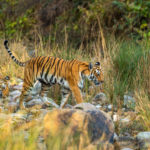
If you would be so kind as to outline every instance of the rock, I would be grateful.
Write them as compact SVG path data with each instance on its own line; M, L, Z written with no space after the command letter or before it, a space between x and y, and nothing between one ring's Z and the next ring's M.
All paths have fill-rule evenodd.
M23 83L23 80L19 78L14 79L19 83Z
M138 149L140 148L136 145L136 141L135 138L134 138L130 136L119 136L117 141L117 145L118 145L120 150L130 150L134 149L132 150Z
M0 89L0 98L2 98L3 94L2 96L2 91Z
M107 143L99 143L97 144L91 144L87 146L86 145L83 149L82 147L82 150L115 150L114 147L114 145L109 143L105 144ZM74 150L75 149L73 146L71 150ZM69 150L70 150L70 148L66 149Z
M108 102L105 94L101 92L95 96L93 100L94 103L103 105L107 103Z
M32 87L31 94L33 95L37 95L37 93L40 93L41 89L41 83L39 81L35 81L37 82L35 83L33 89Z
M120 119L119 115L115 114L113 116L113 122L115 122L119 121L119 117Z
M92 110L98 110L95 106L89 103L81 103L76 105L72 108L76 109L80 109L85 111Z
M142 132L138 133L139 134L135 137L139 140L149 141L150 143L150 132Z
M114 140L117 141L119 140L118 136L115 132L114 134Z
M109 111L111 111L113 107L110 103L107 107Z
M126 123L126 124L130 123L130 118L128 117L124 118L121 118L120 121L122 123Z
M9 93L9 95L13 97L15 97L20 96L21 92L18 90L16 90Z
M36 52L34 48L33 50L29 50L27 51L29 56L31 57L35 57L36 56Z
M37 105L41 105L41 106L45 103L39 98L35 99L33 99L26 103L26 107L31 107Z
M134 150L130 148L122 148L124 149L120 149L123 150Z
M11 77L7 76L3 79L8 80L10 80L10 78Z
M48 113L46 115L44 119L44 137L48 147L48 149L56 149L57 144L58 145L62 145L61 149L65 148L66 146L69 147L74 145L75 147L77 146L81 148L79 149L83 149L83 147L87 147L92 144L97 144L101 143L102 146L105 142L105 145L114 143L113 142L114 132L114 125L110 118L103 112L97 109L93 105L87 104L83 104L79 105L78 103L78 106L82 107L83 110L73 109L55 109ZM52 141L54 145L51 147L52 145L50 144Z
M68 104L67 103L64 107L64 108L68 108L72 109L74 107L72 105Z
M18 90L22 90L22 84L17 85L13 86L13 89Z
M98 109L102 108L103 107L99 104L97 104L96 107Z
M149 149L150 147L150 132L141 132L137 134L136 138L138 142L141 149Z
M135 99L133 97L126 95L124 95L124 106L129 109L134 110L135 108Z
M19 90L16 90L9 93L9 95L8 99L10 100L7 100L11 102L15 102L19 99L21 92Z

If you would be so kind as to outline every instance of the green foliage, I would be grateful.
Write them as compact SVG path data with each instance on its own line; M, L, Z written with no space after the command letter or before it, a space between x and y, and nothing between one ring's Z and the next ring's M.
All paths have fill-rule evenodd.
M123 42L120 47L118 52L114 59L114 63L116 71L120 74L119 75L121 81L125 81L128 82L129 86L131 86L134 78L136 75L136 71L138 66L138 62L143 55L143 51L142 53L140 45L137 45L134 43Z
M120 43L116 53L113 56L112 54L113 66L114 72L115 70L114 77L114 92L117 97L119 96L122 100L124 93L129 91L132 92L136 89L140 90L142 86L143 87L145 88L145 92L149 95L150 94L149 87L150 89L148 82L149 84L150 79L149 74L149 69L148 69L150 66L149 59L150 57L149 44L141 43L139 41L138 45L136 42L132 41L122 41L124 42L119 41Z
M2 1L2 7L0 7L0 22L3 22L3 24L4 25L0 26L0 34L1 36L4 35L7 37L12 38L16 37L16 35L23 36L27 34L33 26L35 22L35 19L33 19L33 15L32 15L34 10L31 8L25 10L24 13L19 13L19 11L17 12L17 10L19 6L19 1L17 0L8 0L6 1ZM17 13L17 15L15 14Z
M29 19L31 18L28 17L28 14L26 14L24 15L19 17L14 21L8 20L10 19L6 20L5 24L5 28L6 32L5 31L6 36L10 37L14 37L14 35L19 34L17 33L25 35L26 33L32 25L33 21Z
M136 33L143 37L150 37L150 30L149 26L150 14L150 2L146 0L136 0L120 1L116 0L115 2L114 0L112 4L122 13L122 16L120 20L120 24L121 25L117 26L123 30L125 29L129 31L132 31L132 35L134 33Z
M0 35L4 35L9 37L13 37L19 33L22 37L25 35L30 38L28 33L35 31L35 25L39 32L40 30L45 37L48 37L49 33L52 35L50 40L56 42L61 42L64 38L64 34L68 32L69 43L74 43L75 46L82 44L87 48L87 43L95 41L99 37L100 25L106 33L112 33L118 36L123 35L130 36L138 38L140 37L150 38L150 26L149 28L150 20L150 2L146 0L129 0L125 1L119 0L84 0L86 1L78 0L68 1L62 2L64 1L59 0L58 2L60 5L55 4L55 0L51 0L49 1L45 0L41 2L39 1L35 4L33 0L30 2L27 0L25 9L22 5L26 3L22 0L6 0L8 1L0 0L0 20L1 24L0 29ZM51 9L51 7L56 7L56 10ZM64 2L66 8L64 10ZM21 11L20 5L23 9Z

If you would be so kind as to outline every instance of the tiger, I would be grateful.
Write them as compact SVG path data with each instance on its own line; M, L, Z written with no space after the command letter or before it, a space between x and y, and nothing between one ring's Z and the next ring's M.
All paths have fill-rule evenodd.
M90 63L84 61L76 60L78 59L69 60L65 60L57 57L47 56L39 56L30 58L29 60L25 62L21 62L17 59L15 57L12 53L8 46L8 41L6 40L5 39L4 44L5 48L12 59L15 63L22 67L24 67L24 74L23 85L19 101L19 109L25 109L25 103L30 93L30 92L38 80L41 84L40 96L45 103L49 105L50 104L55 105L53 106L63 108L66 104L71 93L74 95L76 103L82 103L83 101L81 90L84 86L84 82L86 78L91 81L97 86L102 84L104 81L104 77L101 66L100 62L97 62L93 65L90 61ZM49 99L45 99L49 90L49 88L56 84L57 84L61 86L61 98L62 96L61 102L59 106L53 101Z

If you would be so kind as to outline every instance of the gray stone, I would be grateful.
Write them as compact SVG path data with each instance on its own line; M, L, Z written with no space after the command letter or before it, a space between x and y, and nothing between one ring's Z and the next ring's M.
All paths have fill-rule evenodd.
M148 132L149 131L145 132L141 132L137 134L136 138L141 149L149 149L150 147L150 131Z
M35 57L36 53L35 55L36 52L35 49L31 49L33 50L29 50L27 51L29 56L31 57Z
M139 135L136 136L138 140L150 141L150 131L148 132L141 132L137 134Z
M99 104L97 104L96 107L98 109L102 108L103 107Z
M131 136L119 136L118 139L117 143L119 147L119 149L122 149L120 150L124 149L128 150L129 149L130 150L135 149L133 150L138 149L140 148L137 146L135 138Z
M113 117L113 122L115 122L119 121L120 118L118 114L114 114Z
M134 110L135 108L135 99L132 97L128 95L124 95L124 105L126 108Z
M103 105L107 103L108 102L105 94L101 92L95 96L93 100L94 103L95 101L95 103Z
M22 84L17 85L13 86L13 89L17 90L21 90L22 88Z
M23 82L23 80L19 78L16 78L16 81L19 83Z
M114 140L117 141L119 140L119 138L117 134L115 132L114 135Z
M74 107L72 105L68 104L67 103L64 107L64 108L68 108L72 109Z
M36 94L40 93L41 89L41 84L38 80L34 85L34 87L32 89L31 94L34 95L38 95Z
M109 111L111 111L113 107L110 103L107 107Z
M41 105L41 106L45 103L39 98L35 99L33 99L26 103L27 108L28 107L31 107L35 105Z
M9 93L9 95L13 97L15 97L20 96L21 92L18 90L16 90Z
M0 89L0 98L2 98L2 91Z
M134 150L130 148L122 148L124 149L120 149L123 150Z
M130 123L130 118L126 117L127 118L121 118L120 121L122 123Z
M81 103L79 104L78 104L72 107L75 109L80 109L85 111L92 110L99 110L96 108L97 107L89 103Z

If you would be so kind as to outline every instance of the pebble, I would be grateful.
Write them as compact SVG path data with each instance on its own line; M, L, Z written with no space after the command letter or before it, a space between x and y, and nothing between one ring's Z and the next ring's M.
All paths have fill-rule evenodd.
M0 89L0 98L2 98L2 91Z
M132 97L128 95L124 95L124 105L126 108L134 110L135 108L135 99Z
M110 103L107 107L109 111L111 111L113 107Z
M17 97L15 96L20 96L21 92L18 90L17 90L10 92L9 95L15 97L13 96Z
M39 98L31 100L30 101L26 103L27 108L28 107L31 107L35 105L43 105L45 103Z
M138 142L140 149L150 149L150 131L146 131L148 132L141 132L137 134L136 138Z
M105 94L101 92L95 96L93 100L95 102L102 105L107 103L107 99Z
M115 114L114 116L113 114L113 121L115 122L119 121L119 115Z
M138 133L136 137L138 139L136 140L143 141L149 141L150 143L150 131L148 132L142 132Z
M114 141L118 141L119 139L118 135L115 133L114 134Z
M99 104L97 104L96 107L98 109L102 108L103 107Z
M124 149L120 149L123 150L134 150L130 148L122 148Z
M20 85L17 85L13 86L13 89L17 90L21 90L22 89L22 85L18 84Z
M120 122L123 123L129 123L130 121L129 117L124 118L120 119Z

